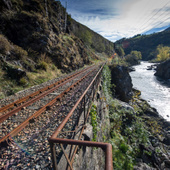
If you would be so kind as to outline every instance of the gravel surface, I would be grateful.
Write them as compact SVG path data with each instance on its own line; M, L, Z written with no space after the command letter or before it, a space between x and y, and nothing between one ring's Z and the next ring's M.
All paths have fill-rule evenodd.
M52 135L59 125L64 119L76 102L77 100L82 94L89 84L89 83L97 72L95 69L86 79L84 79L81 83L75 87L70 91L63 97L61 102L57 102L51 107L34 120L13 138L1 144L0 163L0 169L34 169L52 169L50 149L48 141L48 138ZM4 122L2 124L0 135L4 135L10 131L27 118L34 113L40 108L47 103L63 90L67 88L71 84L75 83L75 80L58 90L46 96L42 99L35 103L23 109L19 112ZM76 127L80 112L78 108L65 126L63 130L66 131L72 131ZM59 137L66 138L72 138L73 133L61 133ZM57 154L60 158L61 148L57 146Z

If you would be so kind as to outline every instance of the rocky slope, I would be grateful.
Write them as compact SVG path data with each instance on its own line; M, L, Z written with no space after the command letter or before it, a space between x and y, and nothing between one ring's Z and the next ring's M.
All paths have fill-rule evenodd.
M2 23L0 26L0 33L6 37L2 37L1 40L2 42L4 38L4 46L11 46L7 43L8 39L12 44L14 49L13 51L21 50L24 52L20 58L24 56L29 57L35 61L40 55L45 53L59 68L66 70L72 70L77 69L74 67L81 67L85 64L89 64L89 57L96 58L95 54L88 49L92 47L98 52L105 52L109 54L114 51L114 44L102 37L98 34L92 31L86 27L75 21L66 13L66 9L61 5L60 1L48 0L47 1L41 0L29 0L31 1L23 0L18 1L14 0L5 0L1 2L0 14L1 12L0 22ZM11 52L10 47L4 51L7 56L11 59L13 55L14 55L15 59L19 59L18 55L15 58L15 52Z
M66 73L84 66L85 64L89 64L94 60L100 59L99 58L96 53L103 53L107 56L114 52L114 44L91 30L72 19L70 15L68 15L65 8L61 5L60 1L50 0L2 0L0 3L0 53L1 62L0 60L1 82L9 81L7 82L11 86L6 92L2 92L6 95L12 94L18 90L13 90L14 92L9 92L10 88L16 86L21 86L29 84L32 80L32 78L43 72L45 72L38 77L43 77L46 73L51 75L61 71ZM18 69L23 71L25 76L18 77L18 81L10 70L15 70L16 74L19 74ZM50 79L47 75L44 79ZM0 85L1 86L6 86L6 84ZM51 79L58 75L54 75Z
M5 37L1 38L1 40L7 48L8 44L3 41L10 41L9 46L13 46L13 50L9 48L4 51L5 55L7 55L7 59L12 60L12 59L19 60L24 60L23 57L30 58L35 62L41 54L46 54L46 56L50 57L55 64L60 68L67 70L76 69L75 66L80 67L84 65L89 63L88 55L84 45L80 39L73 35L65 34L64 27L64 9L58 1L53 1L49 0L47 5L42 0L37 1L32 0L30 1L10 1L11 6L10 9L6 8L5 4L2 6L4 7L1 11L1 15L0 19L1 23L0 30ZM20 57L16 55L16 51L22 53Z

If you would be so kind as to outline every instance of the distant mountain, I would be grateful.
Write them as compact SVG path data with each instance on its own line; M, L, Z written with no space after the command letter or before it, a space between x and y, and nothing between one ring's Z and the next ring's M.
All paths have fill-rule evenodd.
M116 46L122 46L124 50L126 55L130 53L130 52L134 50L141 51L142 55L142 59L145 60L149 60L154 58L154 54L156 49L159 44L161 44L165 46L170 46L170 27L165 30L161 32L148 35L140 35L140 34L128 39L124 38L115 42Z
M168 28L163 31L170 31L170 27L168 27Z

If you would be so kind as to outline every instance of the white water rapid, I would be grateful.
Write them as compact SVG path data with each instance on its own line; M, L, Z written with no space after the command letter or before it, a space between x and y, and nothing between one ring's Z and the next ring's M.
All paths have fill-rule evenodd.
M151 106L155 108L162 117L167 120L170 121L170 79L169 81L159 80L154 76L155 70L147 70L147 67L153 65L152 63L145 62L141 62L141 65L134 66L134 68L137 70L129 73L132 79L133 87L141 91L141 97L147 101Z

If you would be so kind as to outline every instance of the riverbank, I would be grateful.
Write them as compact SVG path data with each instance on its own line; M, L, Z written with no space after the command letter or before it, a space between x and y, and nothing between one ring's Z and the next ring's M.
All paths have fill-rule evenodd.
M108 75L104 79L104 90L109 109L109 114L111 127L110 133L111 137L109 142L112 144L113 150L113 163L114 169L135 169L139 170L148 169L166 169L170 168L170 163L169 159L170 153L170 133L169 135L170 128L170 124L166 120L161 117L155 109L151 107L147 101L143 100L140 96L141 92L132 88L130 89L131 84L127 85L131 76L127 75L127 70L122 68L121 66L117 66L117 69L110 67L110 70L106 67L104 71L104 75ZM116 88L118 84L113 84L108 80L113 80L114 75L119 75L119 82L121 82L121 85L125 84L124 88L119 87L121 88L118 90L123 89L119 96ZM133 94L130 100L129 98L129 94ZM124 75L126 75L126 79L124 79ZM127 94L127 99L125 96ZM126 98L126 102L124 99Z

